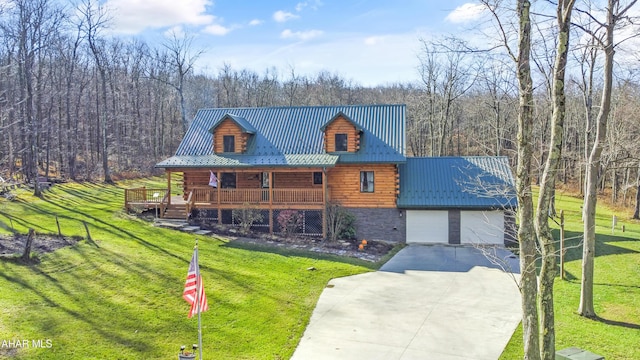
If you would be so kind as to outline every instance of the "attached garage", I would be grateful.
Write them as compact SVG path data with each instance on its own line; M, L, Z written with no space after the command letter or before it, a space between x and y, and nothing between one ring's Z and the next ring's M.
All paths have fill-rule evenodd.
M513 213L516 203L513 178L506 157L440 157L438 158L408 158L406 163L399 166L400 178L400 194L398 198L398 208L406 212L406 242L430 244L504 245L514 239L514 220Z
M406 219L407 223L406 228L406 243L444 243L448 242L448 211L438 210L406 210Z
M496 211L461 211L460 232L461 244L467 244L490 245L501 245L505 243L505 214L501 209Z

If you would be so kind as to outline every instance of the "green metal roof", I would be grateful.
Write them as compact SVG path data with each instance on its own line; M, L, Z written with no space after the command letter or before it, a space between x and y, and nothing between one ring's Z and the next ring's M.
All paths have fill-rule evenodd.
M194 155L174 156L157 164L156 167L167 168L213 167L228 167L232 168L239 167L267 166L272 167L278 167L282 166L291 167L334 167L339 156L327 154L286 154L281 156L241 155Z
M514 179L506 157L497 157L482 156L478 157L427 157L407 158L406 163L399 165L400 191L397 203L398 208L429 209L463 208L475 209L515 208L517 204Z
M363 131L362 127L349 118L346 114L340 112L337 114L323 125L323 126L320 127L320 130L324 132L328 126L329 125L338 118L342 117L349 122L355 127L357 131Z
M216 108L199 110L178 148L174 157L158 163L156 167L222 167L265 166L333 166L337 163L401 163L405 161L405 105L354 105L350 106L271 107L265 108ZM324 152L324 134L321 128L331 120L341 114L350 120L357 128L362 130L359 152L353 153L331 155ZM242 154L213 154L213 134L209 131L227 118L231 119L244 129L254 130L248 140L246 153Z
M243 132L251 134L255 134L257 130L245 119L243 117L230 114L226 114L216 122L208 131L213 134L214 130L224 121L228 119L232 121L241 128Z

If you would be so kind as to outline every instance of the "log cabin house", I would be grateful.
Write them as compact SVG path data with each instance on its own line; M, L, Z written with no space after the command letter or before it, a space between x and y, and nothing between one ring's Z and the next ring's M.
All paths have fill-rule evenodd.
M232 210L248 206L262 210L263 220L255 225L269 232L279 231L278 216L284 211L295 211L303 217L299 232L310 235L326 236L326 203L339 203L355 216L358 239L382 239L395 242L407 242L407 226L416 227L434 213L438 222L448 207L429 204L422 210L419 204L407 199L425 191L437 192L443 181L426 184L420 181L420 175L408 176L405 143L405 105L357 105L353 106L331 106L201 109L197 113L174 156L159 163L155 167L166 169L167 189L128 189L125 193L126 208L141 202L158 206L162 218L178 218L201 217L224 224L233 224ZM500 182L513 182L505 158L487 158L491 168L506 165L508 176L499 177ZM429 173L430 158L411 158L415 169ZM468 209L478 211L493 211L504 204L501 199ZM417 214L421 209L417 224L408 223L407 211ZM410 188L403 189L400 177L404 172L407 178ZM449 177L444 183L455 183L455 178ZM182 175L176 185L175 174ZM442 189L451 192L451 186Z

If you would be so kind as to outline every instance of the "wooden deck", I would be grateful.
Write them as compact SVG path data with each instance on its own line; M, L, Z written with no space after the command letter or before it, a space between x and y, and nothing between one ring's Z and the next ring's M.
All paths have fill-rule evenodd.
M141 207L148 209L158 207L162 211L172 205L186 205L188 210L195 208L212 209L216 208L227 209L239 208L247 204L258 208L269 209L282 209L296 207L308 209L322 209L325 205L322 189L302 189L298 188L292 189L281 188L271 189L220 189L208 187L193 188L186 196L170 194L166 189L136 188L132 189L125 189L125 208L130 209L136 207Z

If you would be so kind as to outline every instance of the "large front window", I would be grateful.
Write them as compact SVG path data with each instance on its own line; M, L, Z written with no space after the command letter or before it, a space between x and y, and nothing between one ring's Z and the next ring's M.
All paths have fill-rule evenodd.
M374 172L372 171L361 171L360 174L360 191L362 192L366 192L373 193L374 191Z
M224 135L223 138L223 152L227 153L231 153L235 152L235 136L231 135Z

